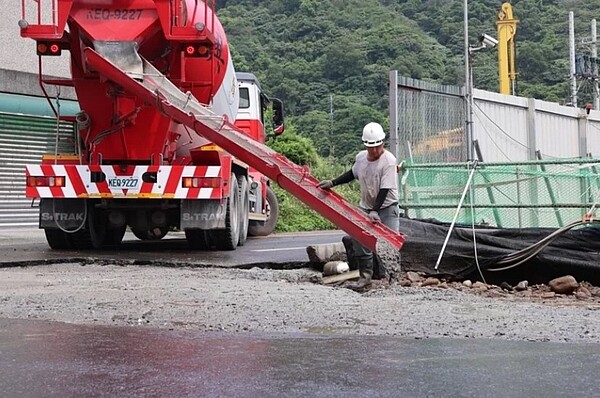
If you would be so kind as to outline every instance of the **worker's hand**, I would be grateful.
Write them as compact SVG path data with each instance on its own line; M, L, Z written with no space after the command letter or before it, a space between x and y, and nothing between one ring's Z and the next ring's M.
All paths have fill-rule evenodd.
M370 211L368 215L369 219L373 222L380 222L381 220L381 219L377 211Z
M331 189L333 187L333 183L332 180L323 180L319 182L317 186L322 189L327 190Z

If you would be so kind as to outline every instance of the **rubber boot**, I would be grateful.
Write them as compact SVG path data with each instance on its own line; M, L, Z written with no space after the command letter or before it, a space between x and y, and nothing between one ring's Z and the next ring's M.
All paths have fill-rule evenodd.
M346 235L342 238L342 242L345 248L347 257L347 261L349 265L349 269L352 271L358 269L358 261L355 256L354 253L354 249L353 238L348 235Z
M361 290L371 285L372 281L373 271L373 259L372 257L368 259L358 259L359 271L360 279L356 282L349 283L347 287L353 290Z

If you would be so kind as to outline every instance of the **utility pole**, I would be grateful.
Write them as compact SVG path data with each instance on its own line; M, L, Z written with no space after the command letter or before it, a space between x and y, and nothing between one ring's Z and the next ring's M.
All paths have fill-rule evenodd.
M594 105L594 109L599 110L600 108L600 96L599 83L598 81L599 77L599 73L597 59L597 30L596 19L592 19L591 26L591 52L593 63L592 61L593 77Z
M570 70L571 92L571 106L578 107L577 88L576 68L575 63L575 42L574 19L574 14L571 10L569 13L569 38L570 60Z
M398 136L398 70L392 70L389 74L389 114L390 128L389 141L390 149L396 158L399 158L398 141L399 141Z
M330 100L330 110L329 112L330 126L329 143L330 147L329 158L333 157L335 153L335 146L333 143L333 116L334 112L333 103L333 94L330 94L329 98Z
M471 72L472 72L471 65L471 53L469 43L468 9L468 0L464 0L463 10L464 28L465 74L465 82L466 112L466 119L465 124L467 148L467 161L471 162L473 159L473 86Z

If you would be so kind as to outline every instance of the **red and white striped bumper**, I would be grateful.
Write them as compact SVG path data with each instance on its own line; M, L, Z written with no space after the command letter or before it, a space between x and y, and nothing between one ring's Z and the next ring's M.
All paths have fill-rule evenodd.
M219 187L183 187L183 179L187 177L196 177L200 179L213 179L212 182L222 186L222 182L217 181L221 176L222 166L129 166L127 175L123 175L119 166L55 165L43 165L26 165L26 172L27 180L31 177L64 177L64 182L58 186L26 186L26 196L30 198L112 198L123 199L136 198L159 199L221 199L223 189ZM103 174L100 182L93 182L92 174L98 175ZM155 175L154 181L148 182L148 174Z

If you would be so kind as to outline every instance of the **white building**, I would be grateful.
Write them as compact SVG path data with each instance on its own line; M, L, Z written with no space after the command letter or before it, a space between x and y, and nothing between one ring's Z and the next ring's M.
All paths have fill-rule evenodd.
M0 36L3 48L0 52L0 227L9 227L23 225L37 225L37 208L33 208L30 200L25 199L25 163L40 163L42 153L54 152L54 147L57 125L52 109L39 86L38 75L39 65L35 41L21 37L18 22L21 18L21 0L3 0L1 4L0 17ZM69 76L69 58L67 54L61 57L45 57L43 70L45 75L50 76L65 77ZM78 108L77 103L67 98L74 98L72 90L61 89L61 114L74 114ZM59 126L61 137L73 136L73 123L61 122ZM47 87L50 96L56 95L56 88ZM32 0L26 0L34 4Z
M38 59L35 49L35 41L21 37L18 22L21 18L21 1L17 0L6 0L2 2L2 8L0 12L0 36L2 39L3 51L0 51L0 69L32 73L38 73ZM44 71L47 75L64 77L68 75L69 71L68 62L68 57L46 57L51 59L45 60L44 65Z

